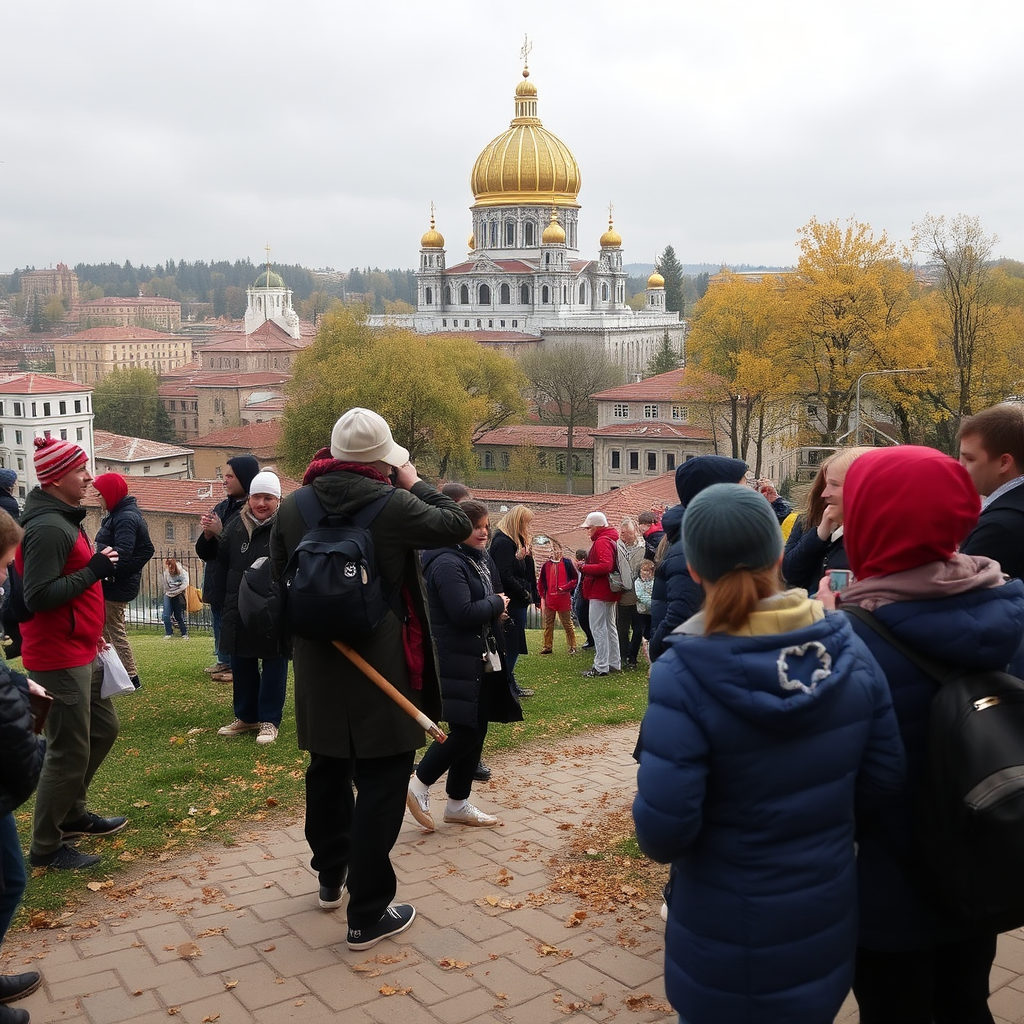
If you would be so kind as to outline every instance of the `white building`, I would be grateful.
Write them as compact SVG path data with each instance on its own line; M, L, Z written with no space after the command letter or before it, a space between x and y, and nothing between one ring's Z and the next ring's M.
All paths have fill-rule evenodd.
M147 439L125 436L102 430L94 430L94 462L96 475L112 471L127 476L147 476L174 479L186 479L193 476L193 463L194 449Z
M524 67L522 80L515 89L513 118L508 129L486 145L472 168L471 183L475 199L467 254L449 267L445 241L431 216L430 229L421 237L416 314L370 318L371 324L396 323L421 333L458 332L513 352L527 344L579 341L602 349L629 374L642 373L667 334L681 356L685 330L678 313L665 311L664 279L655 273L648 281L646 308L636 313L628 306L621 240L609 213L608 228L598 239L599 253L596 259L581 258L579 243L580 168L568 147L541 124L536 88Z
M0 374L0 467L15 469L19 477L12 493L22 499L37 483L34 468L34 439L38 436L53 436L74 442L84 449L93 465L94 445L93 434L92 387L37 373Z
M300 318L292 306L292 290L286 287L284 280L276 273L271 270L268 262L264 271L247 291L247 307L244 318L244 333L248 336L268 320L280 327L289 337L298 340L301 336Z

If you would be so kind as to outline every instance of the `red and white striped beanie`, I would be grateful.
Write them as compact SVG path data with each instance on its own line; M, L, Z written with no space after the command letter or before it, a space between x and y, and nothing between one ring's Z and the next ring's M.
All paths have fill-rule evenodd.
M40 485L56 483L71 471L88 462L88 456L80 446L69 441L50 437L36 437L34 441L35 446L34 461L35 474Z

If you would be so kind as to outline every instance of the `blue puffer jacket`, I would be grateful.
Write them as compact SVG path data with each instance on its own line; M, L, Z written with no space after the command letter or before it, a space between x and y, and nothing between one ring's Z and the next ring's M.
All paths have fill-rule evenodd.
M681 537L681 526L685 508L682 504L671 507L663 516L662 524L670 545L668 552L657 570L652 590L651 613L652 620L649 652L652 661L665 651L665 640L674 628L698 612L703 602L703 589L689 574Z
M967 937L967 933L935 914L903 866L912 862L912 827L916 794L926 763L927 726L931 702L939 687L862 622L852 620L853 629L862 637L886 674L907 758L907 782L898 799L880 814L867 816L860 822L858 866L861 946L880 951L903 951L921 949ZM974 669L1007 668L1018 677L1024 675L1024 652L1020 647L1024 629L1024 583L1017 579L1005 585L941 599L893 603L881 606L873 614L902 641L942 665L962 665Z
M640 849L658 861L673 863L666 940L665 984L672 1006L691 1024L718 1022L821 1024L832 1021L851 985L857 933L854 798L875 807L899 792L903 781L902 749L884 677L843 616L834 614L787 633L749 636L673 634L665 653L652 668L634 813ZM790 593L781 599L807 602Z

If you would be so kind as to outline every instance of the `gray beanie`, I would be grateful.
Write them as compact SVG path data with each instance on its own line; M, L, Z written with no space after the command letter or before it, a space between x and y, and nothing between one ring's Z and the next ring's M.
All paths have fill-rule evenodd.
M686 560L703 580L715 582L727 573L740 567L756 570L775 565L783 552L783 539L777 518L771 506L762 494L742 485L723 483L713 485L700 492L687 506L682 523L682 539Z

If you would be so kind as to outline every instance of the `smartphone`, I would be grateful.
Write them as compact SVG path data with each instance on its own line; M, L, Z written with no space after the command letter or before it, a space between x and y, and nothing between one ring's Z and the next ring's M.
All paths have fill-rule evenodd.
M830 591L840 592L855 580L852 571L847 569L828 569Z
M29 696L30 706L33 717L33 730L35 734L41 734L47 717L53 702L53 698L48 695L41 695L30 691Z

